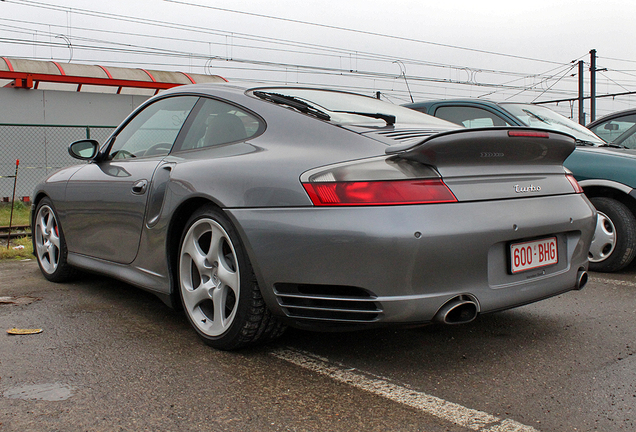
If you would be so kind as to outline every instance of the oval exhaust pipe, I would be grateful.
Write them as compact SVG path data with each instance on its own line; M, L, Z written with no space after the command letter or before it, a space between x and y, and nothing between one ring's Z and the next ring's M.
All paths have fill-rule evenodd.
M586 270L580 269L577 275L577 277L575 289L580 290L587 284L588 280L588 274Z
M441 307L433 318L434 321L449 325L458 324L462 324L470 322L474 320L478 314L479 308L475 299L467 295L461 295L450 300Z

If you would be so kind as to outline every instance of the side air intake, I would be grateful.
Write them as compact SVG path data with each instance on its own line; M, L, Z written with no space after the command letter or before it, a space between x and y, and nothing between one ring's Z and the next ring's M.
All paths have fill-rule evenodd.
M329 323L367 323L377 321L383 312L380 304L376 301L376 297L365 290L357 287L333 285L296 284L284 283L276 283L274 287L274 292L280 305L287 316L291 318L318 321Z

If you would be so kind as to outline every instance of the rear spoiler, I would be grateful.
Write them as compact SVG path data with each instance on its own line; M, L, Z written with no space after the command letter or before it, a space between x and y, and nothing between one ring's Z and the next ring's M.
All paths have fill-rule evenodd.
M508 171L511 167L562 165L565 160L575 149L575 137L560 132L542 129L526 128L481 128L479 129L462 129L445 132L431 136L418 144L400 145L389 146L386 150L386 154L436 167L441 170L445 167L484 168L488 167L494 172L496 166L507 167Z

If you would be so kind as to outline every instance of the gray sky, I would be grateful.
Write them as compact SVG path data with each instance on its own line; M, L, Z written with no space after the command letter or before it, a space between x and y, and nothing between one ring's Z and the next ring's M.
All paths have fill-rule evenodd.
M0 3L0 55L66 62L218 74L228 79L311 84L348 88L367 93L379 91L395 103L410 102L409 89L416 100L458 97L481 97L490 99L529 102L575 97L578 89L575 61L585 60L586 93L589 89L589 51L596 48L598 55L597 68L608 70L597 73L597 94L636 91L636 47L630 42L636 17L636 4L626 0L573 0L520 2L492 0L479 1L451 0L443 1L311 0L243 1L182 0L90 1L68 0L5 0ZM636 97L598 100L597 115L635 106ZM563 103L552 107L568 115L578 107Z

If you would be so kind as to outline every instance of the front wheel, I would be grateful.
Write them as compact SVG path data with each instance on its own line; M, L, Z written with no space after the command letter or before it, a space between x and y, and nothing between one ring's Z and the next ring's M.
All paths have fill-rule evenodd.
M188 319L199 335L207 344L217 349L230 350L261 342L266 342L282 334L284 327L271 313L265 305L248 258L236 233L228 219L214 206L204 206L195 212L187 223L180 242L179 261L179 282L181 299Z
M60 226L56 212L50 199L45 197L38 204L32 230L34 251L41 271L45 278L53 282L63 282L68 280L72 277L74 270L67 262L67 248L63 232Z
M603 197L597 197L589 199L598 212L596 229L589 253L590 270L600 272L612 272L620 270L630 264L636 255L636 219L627 206L615 199Z

